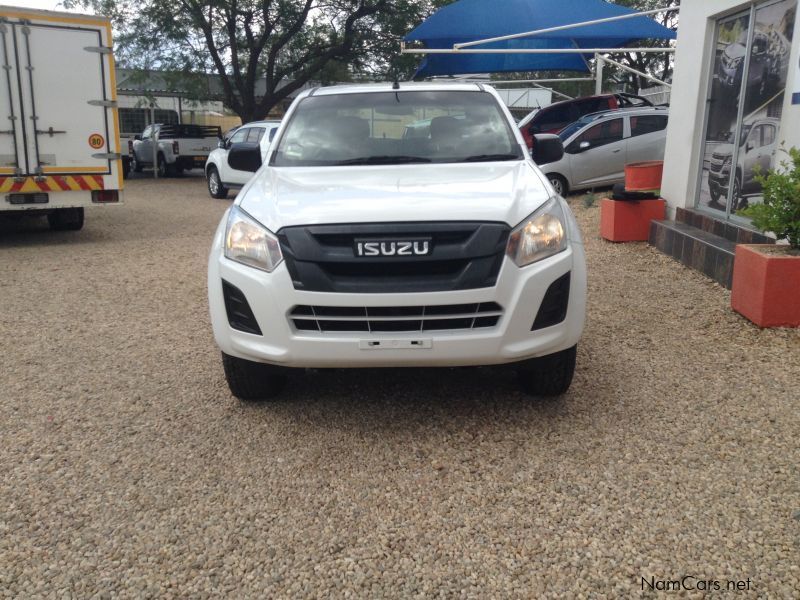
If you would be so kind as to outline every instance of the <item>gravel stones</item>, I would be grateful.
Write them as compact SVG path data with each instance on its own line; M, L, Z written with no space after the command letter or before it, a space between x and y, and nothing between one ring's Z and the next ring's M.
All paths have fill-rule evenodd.
M202 178L128 181L125 205L88 211L83 232L52 233L36 222L0 225L0 333L4 347L0 383L0 597L364 597L565 598L641 594L644 578L752 579L752 596L793 597L800 591L797 563L800 501L797 382L800 377L800 331L760 330L729 310L729 292L643 244L614 245L598 239L599 210L570 199L584 231L589 263L589 316L572 389L560 402L522 397L511 374L501 369L299 371L280 401L259 405L238 402L229 395L210 330L205 295L205 264L213 230L229 202L209 199Z

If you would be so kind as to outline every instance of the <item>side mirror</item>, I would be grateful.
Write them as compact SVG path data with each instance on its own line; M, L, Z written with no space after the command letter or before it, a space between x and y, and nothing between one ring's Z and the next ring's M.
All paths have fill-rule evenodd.
M534 143L532 153L532 158L537 165L542 165L560 161L564 154L564 149L562 140L557 135L551 134L540 134L534 136Z
M746 149L745 147L746 152L750 152L754 149L754 145L752 142L748 142L746 145Z
M143 140L142 139L142 136L140 134L136 134L135 136L134 134L134 140L139 141Z
M225 149L226 147L226 142L224 139L220 139L217 144L217 148L221 149Z
M241 171L256 172L262 165L261 151L258 143L243 142L230 145L227 157L228 164L232 169Z
M588 141L582 141L579 145L578 149L580 150L578 151L583 151L587 150L591 147L591 143Z

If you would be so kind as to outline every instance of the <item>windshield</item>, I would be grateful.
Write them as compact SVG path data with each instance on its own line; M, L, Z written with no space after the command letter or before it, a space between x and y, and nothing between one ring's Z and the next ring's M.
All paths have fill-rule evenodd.
M380 164L477 162L523 159L522 151L501 108L490 93L475 91L393 91L381 92L311 96L302 100L294 112L272 155L271 164L275 166L328 166Z

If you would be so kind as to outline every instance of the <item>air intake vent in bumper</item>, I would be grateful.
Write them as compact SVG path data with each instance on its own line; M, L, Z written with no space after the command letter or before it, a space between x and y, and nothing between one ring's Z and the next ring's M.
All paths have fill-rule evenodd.
M413 332L467 330L494 327L498 322L504 310L495 302L481 303L450 305L381 307L334 307L301 305L294 307L289 316L295 328L301 331L330 332Z
M232 328L245 332L260 335L262 332L248 303L242 291L225 281L222 281L223 294L226 311L229 323Z
M549 287L545 295L535 320L531 329L533 331L556 325L564 321L566 317L569 303L570 283L570 273L567 273L552 283Z

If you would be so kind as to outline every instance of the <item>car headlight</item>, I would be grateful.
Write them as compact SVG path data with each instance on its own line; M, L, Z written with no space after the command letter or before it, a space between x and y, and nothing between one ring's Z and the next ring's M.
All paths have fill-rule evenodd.
M264 227L237 206L234 205L230 210L227 223L224 242L224 254L226 258L271 273L280 263L283 259L278 239Z
M506 252L518 267L523 267L561 252L567 248L567 240L565 218L560 203L556 197L551 199L517 226L510 235Z

